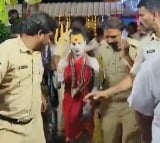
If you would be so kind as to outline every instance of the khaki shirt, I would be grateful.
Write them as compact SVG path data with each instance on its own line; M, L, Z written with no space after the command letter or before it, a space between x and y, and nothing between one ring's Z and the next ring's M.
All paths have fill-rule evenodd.
M11 39L6 41L0 45L0 114L11 118L15 118L24 121L22 120L27 120L34 117L35 116L40 113L41 103L41 85L43 70L41 55L39 52L31 52L24 44L20 37L17 38L13 39Z
M111 87L117 84L126 77L127 74L128 76L129 69L126 62L122 57L121 55L121 51L117 52L115 52L112 48L108 46L109 47L102 46L104 47L101 47L99 52L99 56L97 57L100 65L100 77L99 75L100 82L101 86L102 84L102 89L106 89ZM121 100L125 101L129 95L130 94L130 90L127 90L127 91L119 93L113 96L112 100Z

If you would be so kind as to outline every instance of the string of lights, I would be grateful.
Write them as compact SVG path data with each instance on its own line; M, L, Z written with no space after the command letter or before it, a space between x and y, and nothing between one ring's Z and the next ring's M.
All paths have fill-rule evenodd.
M128 1L130 1L131 7L133 11L137 11L137 6L140 1L141 0L121 0L122 3L124 3Z
M132 10L137 11L137 6L140 1L141 0L134 0L135 2L135 4L133 4L133 0L131 0L131 4Z

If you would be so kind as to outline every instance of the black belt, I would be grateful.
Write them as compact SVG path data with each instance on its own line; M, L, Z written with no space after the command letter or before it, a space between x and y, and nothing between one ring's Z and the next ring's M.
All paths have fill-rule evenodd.
M24 125L29 123L33 120L31 119L24 121L20 121L19 119L15 119L11 118L1 115L0 114L0 119L7 121L14 124Z

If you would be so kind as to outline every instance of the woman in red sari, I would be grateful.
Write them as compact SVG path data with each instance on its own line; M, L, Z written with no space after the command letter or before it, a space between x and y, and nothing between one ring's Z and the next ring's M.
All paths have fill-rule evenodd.
M88 93L93 91L97 89L96 82L96 78L99 71L99 67L98 63L96 59L92 57L90 57L85 53L86 43L86 37L82 29L78 28L73 28L70 37L70 52L66 59L61 59L58 65L58 71L62 71L58 73L58 78L60 82L64 82L65 86L64 93L63 107L64 121L65 134L66 138L66 142L71 143L91 143L92 141L92 137L94 126L93 116L94 108L89 102L87 103L84 102L83 99Z

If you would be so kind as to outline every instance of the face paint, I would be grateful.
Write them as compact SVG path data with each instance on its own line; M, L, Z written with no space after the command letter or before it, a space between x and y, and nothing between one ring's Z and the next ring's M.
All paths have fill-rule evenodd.
M71 35L71 50L75 56L79 56L83 55L85 51L86 43L82 35L83 34L73 34L75 35Z

